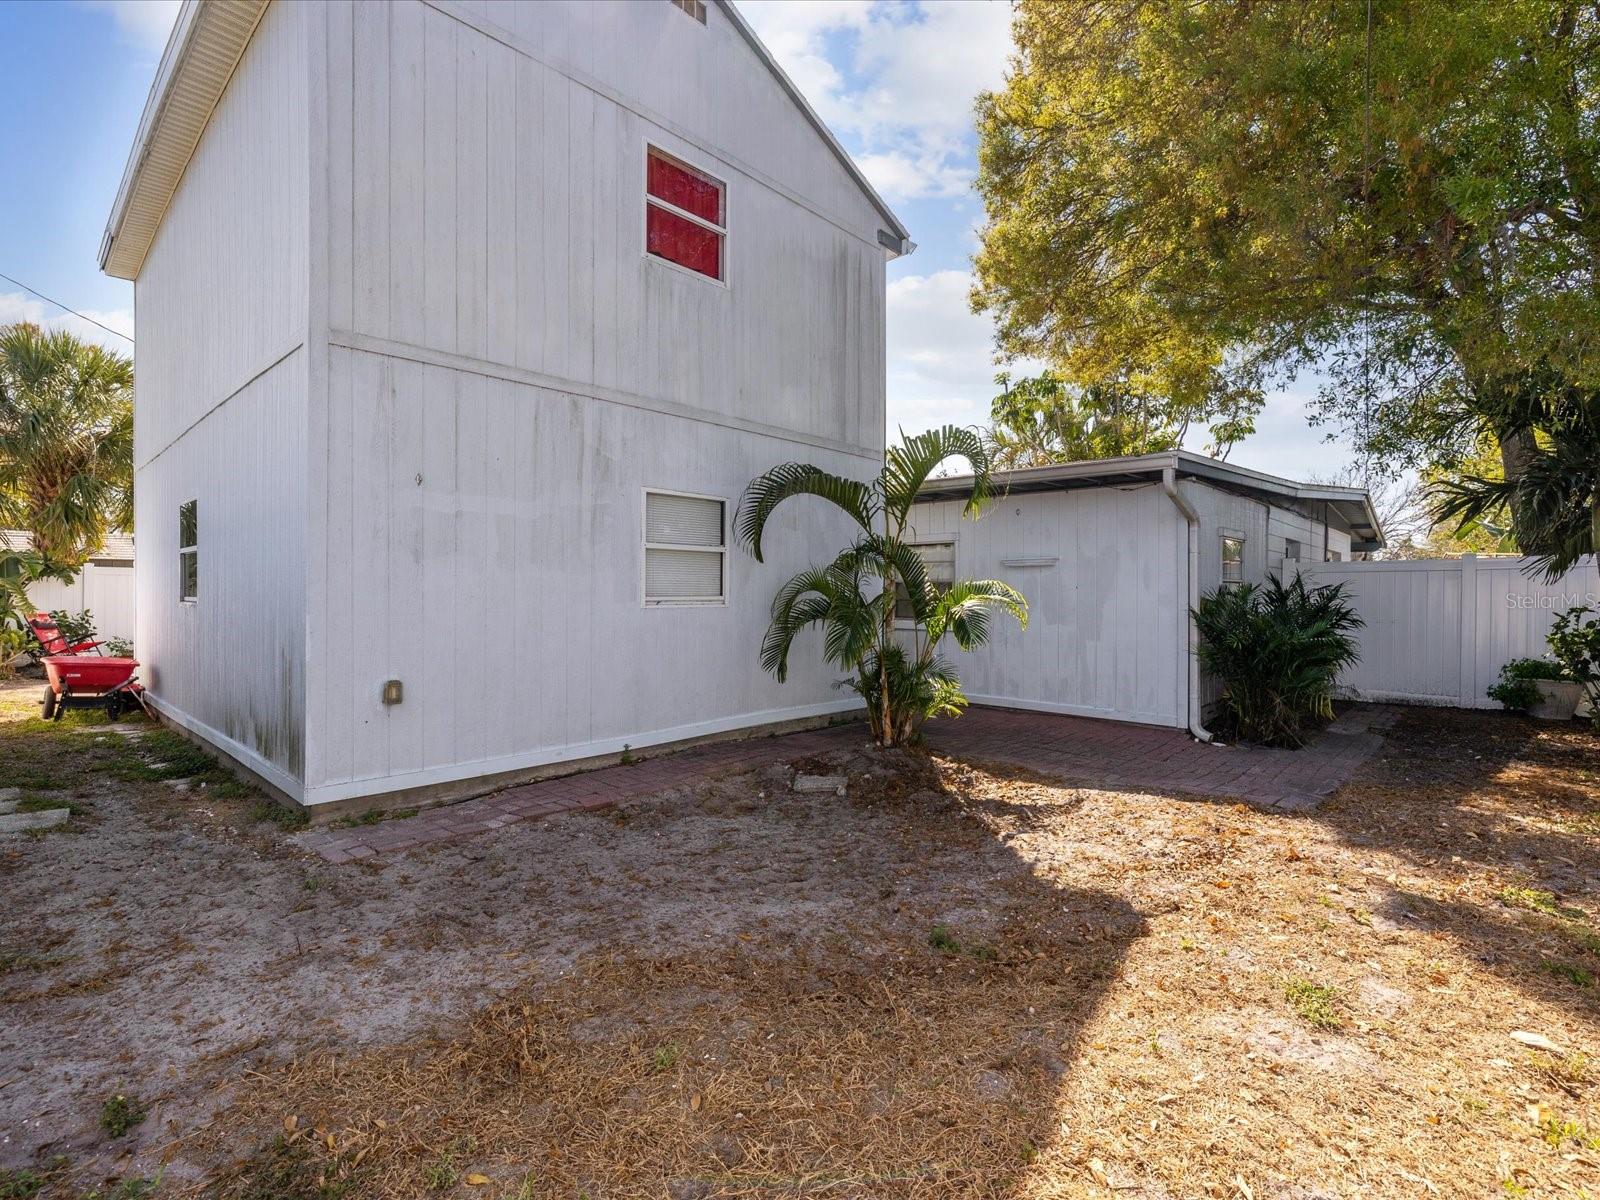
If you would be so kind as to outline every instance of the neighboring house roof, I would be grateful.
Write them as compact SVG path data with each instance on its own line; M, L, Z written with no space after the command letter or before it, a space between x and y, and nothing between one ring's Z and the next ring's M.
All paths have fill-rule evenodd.
M1351 527L1354 551L1369 551L1381 548L1386 540L1368 492L1362 488L1300 483L1183 450L994 472L997 488L1010 493L1062 490L1158 482L1165 469L1173 469L1178 478L1191 478L1269 499L1328 504ZM919 493L920 500L962 496L970 490L971 475L931 478Z
M91 562L101 562L132 563L134 559L134 540L133 535L114 533L108 534L101 549L89 557ZM20 551L32 548L33 540L29 531L17 529L0 529L0 547Z
M106 274L125 279L136 279L170 201L205 128L267 6L268 0L184 0L156 73L100 247L99 262ZM767 67L890 227L877 240L894 255L908 254L915 248L906 230L729 0L716 0L721 11Z

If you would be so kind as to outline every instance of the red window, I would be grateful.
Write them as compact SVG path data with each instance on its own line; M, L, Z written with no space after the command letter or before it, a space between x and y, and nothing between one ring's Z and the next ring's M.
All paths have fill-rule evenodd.
M647 175L647 247L647 252L720 281L723 277L724 187L722 183L652 149L649 153Z

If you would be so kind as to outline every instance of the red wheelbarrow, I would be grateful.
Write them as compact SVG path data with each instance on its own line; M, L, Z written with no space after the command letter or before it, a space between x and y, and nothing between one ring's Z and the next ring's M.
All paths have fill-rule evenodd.
M98 641L71 642L47 613L37 613L27 623L40 648L37 653L49 680L42 701L42 715L45 720L59 719L65 708L103 706L110 720L115 721L123 712L136 707L150 715L134 672L140 663L129 657L105 656Z
M125 712L137 708L149 715L143 696L144 690L134 673L140 663L133 658L87 655L49 655L42 659L48 682L42 701L42 715L45 720L58 720L67 707L103 707L109 720L115 721Z

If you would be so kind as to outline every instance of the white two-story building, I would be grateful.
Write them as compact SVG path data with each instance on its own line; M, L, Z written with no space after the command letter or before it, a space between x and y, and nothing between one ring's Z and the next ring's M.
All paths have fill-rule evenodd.
M188 0L160 67L101 250L104 270L136 282L137 646L160 712L308 807L381 796L440 797L620 750L828 715L853 706L818 656L800 656L785 686L758 669L758 648L777 580L836 551L847 531L815 507L794 506L764 568L729 545L732 510L746 481L791 458L870 477L884 449L884 262L911 249L906 233L730 4L709 0L397 0L393 3Z

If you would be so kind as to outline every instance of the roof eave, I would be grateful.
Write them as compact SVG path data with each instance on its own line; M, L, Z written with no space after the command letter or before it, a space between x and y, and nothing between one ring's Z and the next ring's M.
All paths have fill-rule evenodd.
M125 279L136 278L167 208L203 132L267 6L268 0L231 0L226 4L204 4L199 0L184 0L156 73L100 245L99 264L106 274ZM185 71L191 61L198 66Z
M1380 549L1386 539L1368 492L1362 488L1303 483L1230 464L1188 451L1178 450L1151 454L1082 461L996 473L997 481L1010 490L1048 490L1054 485L1065 488L1076 482L1083 486L1110 486L1140 478L1155 481L1165 469L1172 468L1182 477L1249 488L1287 499L1354 507L1356 512L1345 517L1354 530L1370 530L1373 536L1361 539ZM970 474L929 479L920 496L931 499L958 493L971 484Z

